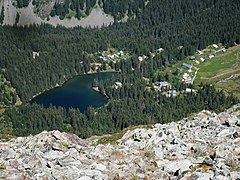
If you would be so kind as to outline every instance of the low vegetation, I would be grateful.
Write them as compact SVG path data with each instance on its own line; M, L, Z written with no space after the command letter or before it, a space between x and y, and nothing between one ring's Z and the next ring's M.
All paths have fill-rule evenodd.
M226 53L224 53L205 62L198 66L199 70L197 75L195 84L198 84L202 82L205 83L209 83L214 84L216 88L224 90L227 94L233 94L239 97L240 97L240 89L239 91L240 83L240 45L237 45L226 50Z
M204 84L209 83L214 85L217 89L222 90L229 95L233 94L238 97L240 97L240 89L239 91L240 81L240 45L236 45L227 49L226 50L222 44L217 44L218 48L215 48L211 45L200 51L196 52L193 56L189 56L185 58L185 59L167 67L164 71L158 70L154 73L156 77L162 76L163 77L168 75L168 81L173 84L177 82L182 80L182 75L187 72L193 79L195 75L196 76L193 83L196 86L202 83ZM189 73L188 69L181 66L184 63L189 64L193 67ZM216 52L216 56L209 58L210 55L214 54ZM177 72L177 68L181 69L181 72ZM194 57L194 60L190 60L191 57ZM199 52L203 53L200 56ZM203 58L204 62L200 59Z
M4 69L0 69L0 109L4 109L15 105L18 104L20 104L20 100L17 95L16 92L16 90L12 87L11 86L10 82L6 80L6 78L4 76Z
M15 0L16 4L17 7L20 8L27 7L29 4L30 0Z
M6 168L6 166L2 164L0 164L0 170L5 170Z
M133 130L139 128L143 128L148 129L153 127L150 125L140 125L138 126L131 126L117 133L116 133L109 135L105 135L105 136L100 138L97 142L97 144L113 144L117 143L117 140L121 139L125 133L129 130Z

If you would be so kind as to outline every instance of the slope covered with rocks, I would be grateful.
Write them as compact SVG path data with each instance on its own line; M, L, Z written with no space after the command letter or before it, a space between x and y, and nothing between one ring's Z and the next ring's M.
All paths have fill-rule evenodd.
M33 0L29 1L29 5L27 7L19 8L15 5L13 4L17 2L14 0L0 0L0 15L3 6L3 11L4 15L3 24L1 25L8 25L12 26L15 25L22 26L26 26L34 24L43 24L41 23L49 24L53 25L55 27L58 25L64 26L68 28L73 27L79 26L84 27L96 27L107 26L114 22L114 21L113 17L104 13L103 9L98 6L92 9L91 13L87 16L86 17L82 17L80 20L74 17L70 18L64 18L62 21L58 16L52 17L50 16L47 18L43 16L39 15L35 13L34 12L36 8L32 3L32 1ZM58 0L48 0L46 1L42 1L42 3L39 14L49 14L54 6L55 2L58 2Z
M127 131L115 144L98 144L95 142L102 137L97 137L84 140L79 138L75 135L57 131L47 132L43 132L35 136L23 137L19 137L6 142L0 142L0 179L77 179L81 180L96 179L149 179L188 179L240 179L240 121L239 117L240 113L240 105L236 105L225 112L218 114L208 111L204 111L193 115L178 122L174 122L167 124L156 124L150 129L136 129Z

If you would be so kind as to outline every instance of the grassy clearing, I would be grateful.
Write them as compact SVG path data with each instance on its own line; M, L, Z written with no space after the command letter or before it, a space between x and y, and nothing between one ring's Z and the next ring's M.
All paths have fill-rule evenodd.
M201 81L212 79L219 77L222 75L230 74L230 75L240 70L240 46L234 46L236 47L229 48L226 53L225 53L206 61L199 66L201 68L200 69L197 76L198 82Z
M65 16L69 19L71 19L71 18L76 16L76 12L71 10L69 10L69 13Z
M227 94L233 94L239 98L240 100L240 78L232 80L230 80L226 82L217 83L215 86L219 89L223 89ZM240 74L240 71L239 72Z
M195 60L190 60L190 57L186 57L186 58L180 61L178 61L174 64L167 67L163 70L159 69L159 70L155 72L155 76L159 74L163 75L167 73L168 75L169 73L169 79L171 80L173 79L182 80L182 75L185 73L189 74L192 78L195 76L196 71L200 68L202 63L200 59L200 58L204 58L207 59L208 57L208 56L217 51L219 51L224 47L220 44L218 44L218 48L213 48L211 45L206 48L207 49L202 50L203 54L201 55L196 52L193 56L195 57ZM182 67L183 62L184 63L191 65L193 67L190 72L184 67ZM177 70L178 67L179 69L180 67L181 71L178 75L174 75L174 74ZM197 61L201 64L197 64L196 62Z
M216 88L221 89L222 89L228 94L233 94L240 98L240 78L230 79L225 81L221 81L228 78L232 76L233 75L240 74L240 45L227 49L226 53L220 55L211 59L210 59L199 65L200 70L199 71L196 78L195 84L199 84L201 82L214 84Z
M225 53L221 52L224 47L220 44L217 44L219 48L215 48L211 45L206 48L202 50L202 54L196 53L194 54L195 60L190 60L190 57L188 57L183 60L178 62L167 68L163 71L159 70L154 75L160 74L159 73L163 75L167 73L169 74L169 78L170 80L174 78L181 80L182 78L182 74L186 72L193 78L197 69L199 69L194 80L194 84L197 85L201 83L200 82L213 84L218 89L222 89L228 94L233 94L240 98L240 76L236 78L232 79L227 79L233 75L240 74L240 45L235 46L227 49ZM176 75L173 74L176 70L178 66L179 69L184 62L193 66L192 72L187 72L186 68L182 68L182 72L180 74ZM216 52L218 55L210 59L209 56ZM203 63L200 59L205 58L205 60ZM223 81L225 79L229 80ZM199 63L198 65L197 60Z

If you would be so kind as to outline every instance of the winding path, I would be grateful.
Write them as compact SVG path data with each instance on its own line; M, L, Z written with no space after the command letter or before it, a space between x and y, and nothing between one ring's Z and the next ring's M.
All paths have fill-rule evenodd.
M213 79L217 78L230 73L235 73L239 71L239 69L235 70L231 70L227 72L220 74L217 75L210 78L200 77L200 79L210 80Z
M197 74L200 68L194 67L196 70L196 71L192 80L192 84L193 84Z

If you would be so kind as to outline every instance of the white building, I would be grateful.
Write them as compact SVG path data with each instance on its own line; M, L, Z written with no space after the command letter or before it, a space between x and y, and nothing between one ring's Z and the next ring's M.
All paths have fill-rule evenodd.
M186 88L185 92L188 93L195 92L195 90L194 89Z
M115 82L115 88L117 89L122 87L122 83L120 82Z
M214 44L213 43L212 47L217 48L218 48L218 45Z
M196 60L196 62L195 60L196 64L200 64L200 62Z
M209 59L212 59L214 56L215 55L209 55Z
M33 59L34 59L41 54L39 53L41 52L33 52Z
M186 73L184 73L183 76L182 82L183 81L187 84L191 84L192 83L192 79L190 75Z
M141 63L144 59L142 58L144 57L139 56L138 59Z

